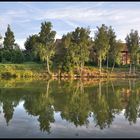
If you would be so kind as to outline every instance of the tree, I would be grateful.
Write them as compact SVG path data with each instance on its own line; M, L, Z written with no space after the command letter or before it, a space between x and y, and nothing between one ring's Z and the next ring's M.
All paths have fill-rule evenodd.
M63 70L68 72L73 70L74 66L73 64L74 62L73 58L74 59L73 55L74 57L73 53L74 53L73 49L71 52L71 47L70 47L72 44L71 40L72 36L72 34L71 33L67 33L67 35L63 35L61 44L60 45L63 51L64 52L60 54L59 52L61 58L62 56L63 58L64 59L59 59L59 63L58 61L59 65L59 67L63 69ZM61 65L63 66L60 66Z
M116 50L116 36L113 28L112 27L111 25L108 29L109 45L107 56L107 68L108 66L108 61L110 65L111 64L113 63L114 53L115 51L113 50Z
M64 65L63 66L64 58L64 57L66 53L66 49L64 45L62 45L62 41L63 42L61 39L57 39L55 43L55 54L53 58L53 64L55 65L53 65L58 71L59 77L61 74L62 69L63 71L63 67Z
M108 52L109 42L107 26L106 27L103 23L101 27L97 27L98 31L95 33L95 44L97 55L99 61L100 73L101 73L102 64L102 60L105 60L107 52Z
M39 41L39 37L36 33L35 35L32 35L27 38L24 44L26 51L25 50L27 60L30 61L37 59L38 59L37 56L34 55L35 48L36 48Z
M131 30L130 34L127 35L125 39L126 40L126 44L128 48L128 50L130 54L130 69L129 73L131 73L131 67L133 64L133 73L135 73L135 69L136 63L137 53L140 43L140 38L138 34L138 31L137 30L133 31L135 30Z
M55 39L56 31L53 31L52 28L53 27L51 22L44 22L42 23L41 24L41 30L39 34L39 38L41 43L45 45L46 45L46 47L51 45L54 44Z
M11 60L12 55L11 51L6 49L7 50L3 49L2 54L2 62L8 62L6 61L10 62Z
M0 33L0 48L1 49L2 48L2 44L3 44L1 41L2 41L2 37Z
M14 33L11 31L10 26L8 23L7 31L6 31L3 44L4 44L4 48L7 49L13 49L14 43L15 45Z
M50 58L55 55L54 54L53 48L54 47L50 46L47 47L41 43L39 43L36 49L37 54L39 55L40 59L44 64L45 62L47 66L47 70L49 74L51 74L50 67L50 60L51 62Z
M24 61L24 57L23 52L19 49L15 49L17 50L12 50L12 55L11 62L16 63L22 63Z
M21 49L20 48L19 44L17 43L14 44L14 49L17 50Z
M89 55L90 53L89 48L91 44L92 40L90 36L89 37L90 33L90 29L88 27L87 29L82 27L81 28L77 27L75 30L75 31L72 32L72 40L74 49L73 49L75 53L74 57L74 61L78 68L79 66L82 71L82 69L86 61L87 62L89 59Z
M81 71L86 61L87 62L89 59L89 55L90 53L89 48L91 44L91 40L92 41L90 36L90 32L89 28L77 27L74 31L67 34L68 35L63 35L62 39L62 43L61 43L63 50L66 53L61 57L64 57L63 64L65 72L66 71L73 71L75 64L78 69L80 71Z
M115 49L111 51L110 54L110 59L111 59L113 63L112 67L111 72L113 72L114 67L116 63L119 64L121 63L121 51L123 51L125 46L124 43L123 44L121 40L117 40L119 41L116 41L114 48Z
M51 59L54 55L54 43L55 39L56 31L54 31L52 30L52 26L51 22L43 22L45 23L41 23L41 30L39 34L39 42L36 48L35 52L36 56L38 54L40 59L45 63L47 64L47 69L49 74L51 74L50 67Z
M27 38L24 44L26 50L30 52L32 52L37 44L37 43L39 40L39 39L38 35L34 34L36 35L32 35Z

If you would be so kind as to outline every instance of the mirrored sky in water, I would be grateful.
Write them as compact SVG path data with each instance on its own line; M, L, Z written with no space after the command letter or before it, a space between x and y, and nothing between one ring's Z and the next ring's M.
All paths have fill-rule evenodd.
M139 123L140 125L140 119L138 119L136 124L130 125L129 126L129 122L125 120L124 114L124 110L118 115L115 116L115 119L110 127L111 128L106 128L102 130L101 131L99 127L95 127L95 124L92 117L89 117L90 122L88 126L79 126L77 127L73 124L67 121L62 119L60 113L62 112L55 112L54 116L55 120L55 122L51 124L51 132L49 135L48 132L41 132L39 128L38 117L32 116L28 116L23 106L23 102L22 102L16 107L13 118L7 127L6 123L2 113L0 116L0 137L12 138L15 137L26 138L30 137L30 138L51 137L55 138L59 137L64 138L62 137L69 138L75 138L82 137L80 138L88 137L92 138L93 137L140 137L139 132L140 128Z

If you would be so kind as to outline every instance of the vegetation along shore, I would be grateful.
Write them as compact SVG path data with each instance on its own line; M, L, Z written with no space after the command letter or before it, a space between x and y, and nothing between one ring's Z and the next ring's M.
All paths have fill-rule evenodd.
M8 25L6 33L4 39L1 35L0 40L1 40L0 49L0 78L7 78L11 77L16 78L26 78L30 77L41 78L46 78L51 77L58 78L122 78L135 78L140 77L140 38L137 30L131 30L129 34L127 34L125 38L125 42L115 39L117 38L114 30L112 26L107 26L103 24L97 28L93 38L90 36L91 32L90 28L77 27L75 30L63 35L61 39L56 39L56 33L53 29L52 23L45 21L41 23L41 28L38 34L29 35L24 44L25 49L21 49L21 47L16 43L14 33L11 29L10 25Z

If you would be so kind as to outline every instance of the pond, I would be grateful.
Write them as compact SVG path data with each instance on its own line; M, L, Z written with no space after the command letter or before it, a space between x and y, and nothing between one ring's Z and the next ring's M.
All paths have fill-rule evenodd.
M60 80L50 80L46 81L40 80L10 80L1 80L0 83L0 138L85 138L107 138L111 137L115 138L124 137L140 137L140 83L139 79L129 79L107 80L107 81L95 79L83 81L79 80L66 80L68 81Z

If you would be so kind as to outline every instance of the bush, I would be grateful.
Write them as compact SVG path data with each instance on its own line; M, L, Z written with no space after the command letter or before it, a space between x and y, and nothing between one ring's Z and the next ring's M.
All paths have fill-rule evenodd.
M24 61L24 56L21 50L17 49L19 50L13 50L12 53L11 62L16 63L23 63Z
M12 61L11 60L12 55L11 57L11 51L9 50L3 50L2 53L2 62Z

